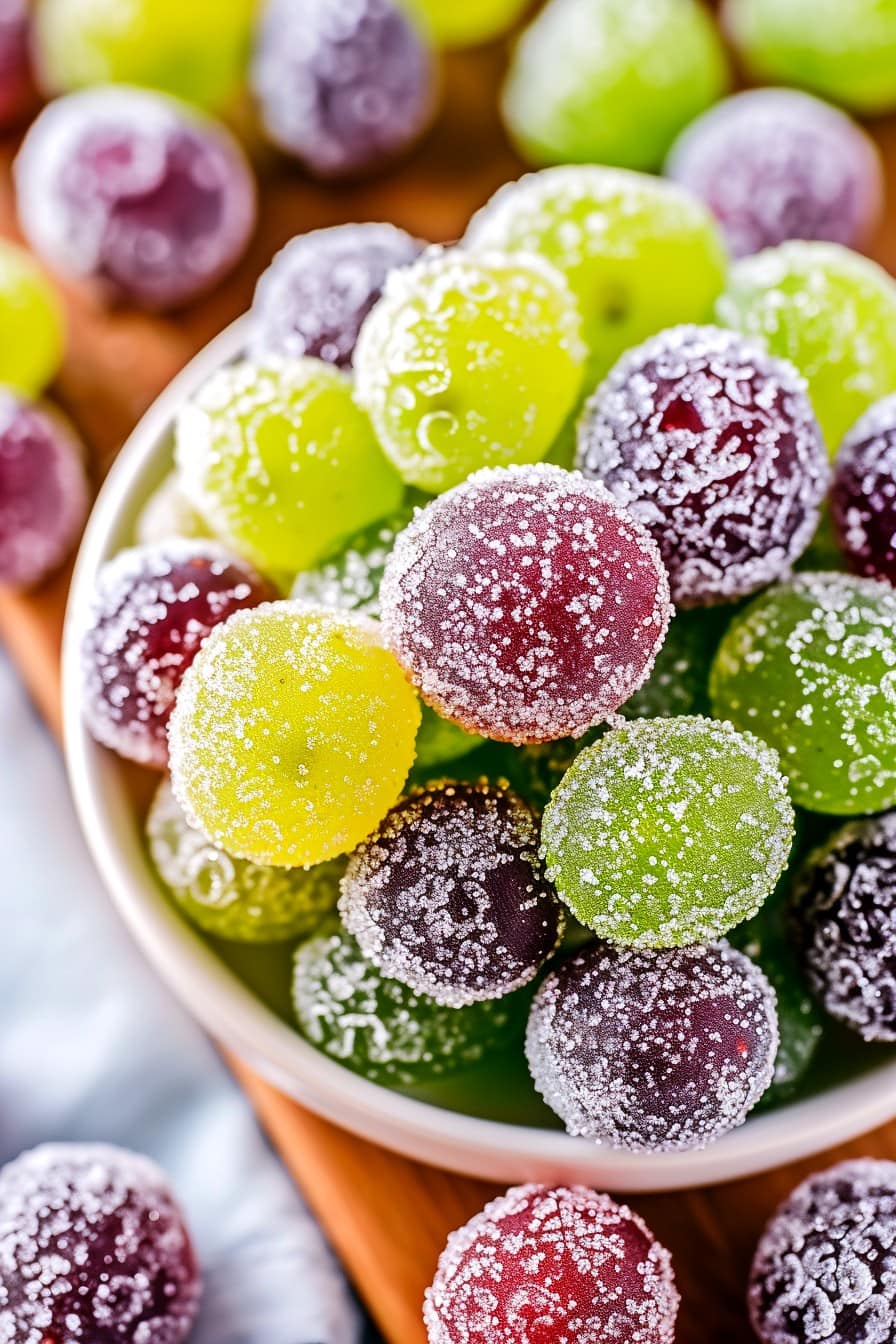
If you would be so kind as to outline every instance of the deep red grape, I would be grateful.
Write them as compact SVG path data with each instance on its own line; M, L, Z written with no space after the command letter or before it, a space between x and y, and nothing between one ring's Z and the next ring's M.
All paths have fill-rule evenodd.
M864 576L882 579L896 585L896 397L896 392L872 406L844 439L835 461L833 486L830 497L831 514L838 545L853 571Z
M30 111L37 99L30 50L30 0L0 0L0 128L5 128L16 123Z

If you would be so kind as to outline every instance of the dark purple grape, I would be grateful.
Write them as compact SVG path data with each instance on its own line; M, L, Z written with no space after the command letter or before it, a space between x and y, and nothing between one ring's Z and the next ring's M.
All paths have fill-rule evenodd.
M0 0L0 128L5 128L16 123L30 111L37 99L30 50L30 0Z
M96 282L105 296L157 310L183 304L214 284L242 255L255 221L255 190L250 168L236 141L223 127L173 99L147 90L108 86L74 93L54 101L39 115L26 136L14 166L21 224L32 247L62 273Z
M275 143L321 177L349 176L369 171L408 147L428 125L434 108L437 79L433 55L410 15L394 0L267 0L261 16L250 79L265 129Z
M107 1145L48 1144L27 1152L0 1170L0 1337L15 1344L180 1344L187 1339L198 1308L201 1284L191 1238L164 1173L147 1158Z
M835 460L833 485L830 498L831 515L837 542L851 569L864 576L883 579L896 585L896 397L895 393L875 404L864 414L843 441Z

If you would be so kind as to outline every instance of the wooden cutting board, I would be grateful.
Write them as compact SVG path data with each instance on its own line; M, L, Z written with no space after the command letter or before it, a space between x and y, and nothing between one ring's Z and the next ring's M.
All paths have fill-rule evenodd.
M90 448L92 468L97 485L137 418L188 358L250 303L255 279L277 249L296 232L348 220L387 219L431 240L451 240L462 232L470 215L501 182L518 175L522 167L504 141L494 103L505 54L499 45L446 61L444 107L436 127L412 157L391 173L366 184L328 189L314 184L259 145L256 154L261 181L261 223L250 253L226 284L186 312L167 318L102 313L77 293L66 294L72 331L68 358L52 393L80 428ZM411 1162L366 1143L312 1116L233 1060L233 1068L296 1181L323 1224L388 1344L424 1344L419 1305L446 1236L496 1192L495 1188ZM745 1275L762 1224L780 1198L808 1172L844 1155L872 1154L896 1159L895 1123L823 1158L722 1187L631 1200L672 1252L683 1297L678 1344L745 1344L751 1337L743 1306ZM0 594L0 637L19 666L39 707L54 730L60 727L59 646L68 575L64 574L26 598ZM873 253L896 273L896 120L873 127L890 167L890 208ZM8 165L16 145L0 142L0 233L17 236Z

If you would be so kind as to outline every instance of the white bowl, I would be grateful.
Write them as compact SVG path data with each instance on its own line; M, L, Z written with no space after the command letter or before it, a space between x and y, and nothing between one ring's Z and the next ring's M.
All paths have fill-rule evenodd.
M750 1174L820 1151L887 1120L896 1114L896 1062L889 1061L811 1098L755 1118L702 1152L667 1155L633 1155L605 1149L558 1131L471 1116L376 1085L352 1073L315 1050L253 994L163 899L143 847L140 819L123 765L89 736L81 720L78 631L83 628L98 567L130 540L135 511L171 466L171 422L180 405L215 368L240 354L245 338L244 319L230 326L192 361L148 411L124 447L98 499L81 548L69 602L63 660L65 740L72 789L88 845L117 907L155 969L209 1032L287 1094L337 1124L416 1159L498 1182L576 1180L619 1191L651 1191L709 1184Z

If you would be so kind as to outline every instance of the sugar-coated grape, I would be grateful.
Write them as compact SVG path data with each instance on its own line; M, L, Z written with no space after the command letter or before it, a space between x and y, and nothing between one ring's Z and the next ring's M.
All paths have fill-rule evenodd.
M683 132L673 147L664 169L668 175L703 199L718 220L733 257L751 254L791 239L824 240L860 248L876 224L882 207L883 182L880 156L871 138L844 113L824 102L793 89L762 88L742 92L712 107Z
M669 621L668 582L656 548L645 531L617 506L603 486L557 467L544 465L483 471L426 506L400 536L387 563L381 594L382 616L390 645L425 699L444 716L486 736L521 744L580 734L615 711L646 680Z
M896 1041L896 812L890 812L845 825L809 856L794 891L792 933L811 986L829 1014L854 1029L868 1041Z
M751 734L739 732L729 724L698 717L639 720L614 729L578 755L545 810L542 827L542 854L559 894L579 920L612 942L643 947L679 946L716 937L755 912L772 890L786 863L795 821L776 753Z
M748 1300L753 1329L763 1344L887 1344L896 1331L896 1280L893 1269L896 1258L896 1163L866 1158L846 1161L809 1177L779 1206L765 1227L752 1263Z
M81 637L83 680L82 700L85 719L94 737L123 756L162 769L168 760L167 725L181 680L211 630L237 610L259 604L274 595L268 585L248 565L213 542L172 539L162 544L125 550L99 570L89 622Z
M717 327L680 326L663 331L623 356L587 403L578 427L578 464L587 476L602 481L619 501L655 537L670 579L672 599L683 607L729 601L753 592L785 574L813 537L830 475L826 453L803 379L789 363L767 355L759 344Z
M176 472L172 470L149 496L138 514L135 524L135 539L139 545L152 545L175 538L194 539L207 537L209 532L206 524L184 495Z
M472 219L463 244L474 251L494 247L512 254L521 251L541 254L565 275L583 316L589 353L588 392L622 352L660 329L679 323L704 321L711 316L714 301L725 286L726 256L716 223L702 202L675 184L638 173L595 166L549 168L504 186Z
M474 1066L522 1033L522 1006L519 995L476 1003L460 1008L449 1007L384 976L372 961L363 956L356 942L335 919L297 948L292 991L296 1018L304 1037L324 1053L372 1080L405 1087Z
M760 736L777 749L795 802L809 810L849 815L880 810L896 803L896 594L888 584L835 573L804 573L790 583L770 589L734 619L720 646L711 672L710 691L715 713Z
M449 1238L425 1298L424 1314L429 1344L673 1344L679 1301L670 1256L636 1212L604 1195L581 1186L551 1188L532 1184L513 1188L491 1202Z
M47 262L62 273L93 283L103 297L158 310L183 304L218 281L242 255L255 221L255 191L251 170L235 139L223 128L176 100L146 90L111 87L74 93L51 102L31 125L15 163L18 213L29 243Z
M896 281L875 263L835 243L792 241L740 260L731 270L727 290L716 304L720 321L767 345L770 353L790 360L807 380L813 405L832 455L846 432L872 403L891 391L896 383L896 343L892 340L896 322Z
M827 98L868 114L896 107L896 5L887 0L793 0L726 0L723 12L725 26L752 73L762 79L803 86Z
M37 97L34 83L30 45L30 0L0 0L0 128L5 128L16 123L32 109Z
M369 171L409 147L429 125L435 106L437 72L423 29L396 0L265 0L259 22L250 78L265 130L275 143L321 177L342 177Z
M261 366L242 361L217 370L179 414L176 429L176 456L184 493L217 533L264 570L292 574L316 561L338 542L397 508L403 497L402 483L380 449L365 413L354 403L350 378L328 363L309 357Z
M129 84L157 89L202 105L217 106L227 101L242 81L256 0L163 0L129 0L124 4L101 0L35 0L36 52L42 82L49 92L57 93L100 84Z
M628 719L710 714L710 704L708 687L710 670L715 651L730 618L730 611L722 607L685 609L676 612L672 619L664 642L657 654L653 669L647 681L619 710Z
M563 927L562 910L543 874L537 852L537 829L534 816L520 798L504 789L482 781L474 784L444 783L413 792L390 811L376 832L353 851L341 885L340 914L364 953L386 974L452 1008L499 997L529 982L559 942Z
M46 406L32 404L0 388L0 583L23 588L35 584L60 565L74 545L87 513L88 491L83 448L70 424L57 412Z
M536 1087L571 1133L634 1152L684 1151L702 1148L741 1123L772 1081L778 1038L774 993L761 970L735 949L722 943L657 951L634 950L598 944L569 959L547 977L533 1001L527 1036L527 1057Z
M308 936L335 907L343 864L337 860L310 868L273 868L230 856L189 823L175 796L167 778L160 785L146 819L147 845L159 876L183 913L197 926L213 936L237 942L274 943Z
M397 799L412 762L420 714L417 700L392 655L379 645L377 627L365 618L305 608L293 602L276 602L236 615L212 633L183 680L169 730L174 791L190 820L228 853L264 864L289 867L315 865L349 851L373 830Z
M837 542L851 569L868 577L884 579L896 586L896 397L894 393L878 402L868 410L846 436L835 458L834 479L830 501L832 519Z
M529 0L453 0L446 4L444 0L403 0L407 7L420 16L426 27L440 47L451 48L467 47L492 40L509 28L525 11Z
M24 249L0 238L0 385L29 396L37 394L53 379L61 364L64 350L65 330L61 305L43 273Z
M0 1338L19 1344L60 1344L77 1341L92 1344L185 1344L198 1310L201 1282L193 1246L181 1212L164 1173L148 1158L104 1144L46 1144L22 1155L0 1170Z
M725 55L711 16L695 0L549 0L517 45L503 94L504 117L513 138L524 155L536 163L603 163L644 170L657 169L678 132L722 94L728 81Z
M496 253L468 254L458 249L431 249L414 265L391 273L382 296L365 321L354 353L358 398L370 415L382 445L406 482L434 493L458 484L477 468L538 461L545 456L579 394L585 358L578 307L563 278L552 266L536 257L506 257Z
M424 244L389 223L360 223L316 230L293 238L276 256L258 281L251 311L250 353L258 362L275 355L290 358L310 355L349 369L361 323L380 296L389 271L414 262Z

